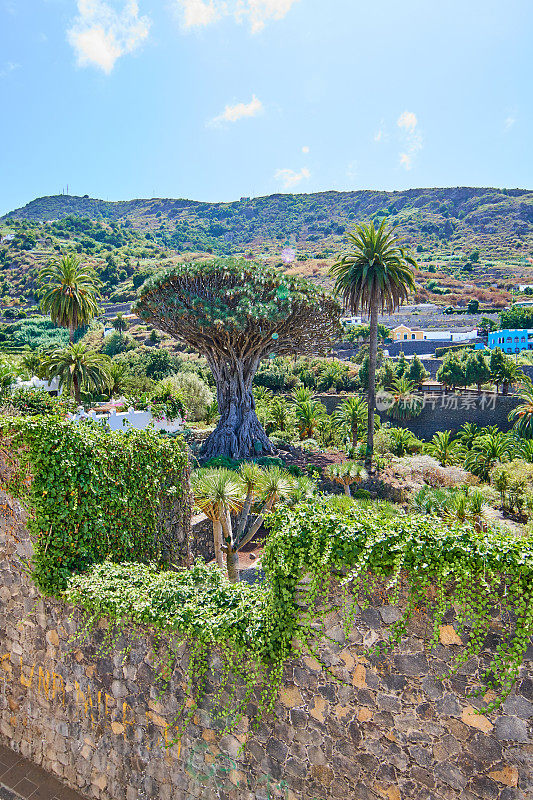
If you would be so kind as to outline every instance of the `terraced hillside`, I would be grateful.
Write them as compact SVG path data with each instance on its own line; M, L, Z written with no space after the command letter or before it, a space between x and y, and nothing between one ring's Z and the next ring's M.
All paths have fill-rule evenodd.
M159 267L178 260L201 257L211 253L254 255L323 284L328 282L328 268L343 247L345 233L355 223L386 218L397 225L406 242L415 251L420 267L416 300L447 306L466 303L472 296L488 307L500 307L509 301L512 284L533 282L533 192L519 189L453 188L408 190L403 192L327 192L305 195L275 195L259 198L246 198L230 203L207 203L178 199L157 199L110 202L87 197L61 196L39 198L0 219L0 303L8 315L28 312L36 303L36 277L39 267L63 251L74 250L93 264L103 284L103 298L110 303L129 302L145 276Z

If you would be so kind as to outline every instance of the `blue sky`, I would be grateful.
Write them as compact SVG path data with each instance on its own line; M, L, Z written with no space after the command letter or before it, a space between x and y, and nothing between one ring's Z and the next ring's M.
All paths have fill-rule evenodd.
M533 5L530 0L383 0L379 3L357 0L0 0L0 214L40 196L59 193L69 183L69 193L113 200L140 197L182 197L214 201L285 191L308 192L331 189L400 189L412 187L467 185L533 188L533 130L531 48Z

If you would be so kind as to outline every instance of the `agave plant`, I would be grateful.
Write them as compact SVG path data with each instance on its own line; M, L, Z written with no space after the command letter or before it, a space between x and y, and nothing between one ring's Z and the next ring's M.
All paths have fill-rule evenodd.
M366 469L360 464L354 461L346 461L339 464L330 464L326 469L325 473L327 477L343 486L346 495L351 496L350 486L360 482L368 477Z

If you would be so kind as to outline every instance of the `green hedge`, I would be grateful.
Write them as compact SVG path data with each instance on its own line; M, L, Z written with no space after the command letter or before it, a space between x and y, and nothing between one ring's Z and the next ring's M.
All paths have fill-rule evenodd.
M46 593L57 593L66 587L69 577L107 559L114 561L149 561L159 558L158 521L161 505L170 496L181 497L184 470L187 462L185 446L180 438L171 439L149 431L113 432L97 423L76 424L53 417L35 417L5 418L0 424L5 449L17 453L18 466L9 488L27 503L30 512L29 525L34 543L33 576L38 586Z

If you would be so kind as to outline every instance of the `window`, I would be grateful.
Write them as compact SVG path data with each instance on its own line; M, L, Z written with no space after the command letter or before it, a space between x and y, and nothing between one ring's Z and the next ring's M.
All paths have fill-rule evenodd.
M403 337L404 340L407 340L408 336L407 334L404 334Z
M411 334L411 339L413 339L413 341L416 337L416 335L415 334Z

